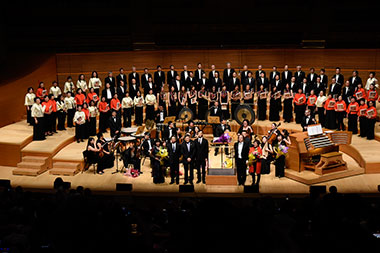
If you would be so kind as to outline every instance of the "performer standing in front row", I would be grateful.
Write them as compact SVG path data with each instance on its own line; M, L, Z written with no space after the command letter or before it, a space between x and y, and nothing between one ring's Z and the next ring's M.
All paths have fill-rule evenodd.
M253 142L253 146L250 148L249 152L249 156L254 156L254 158L249 159L249 172L252 177L252 185L259 185L261 176L261 162L262 150L259 144L259 142L260 141L256 140ZM255 179L257 175L257 180L255 180Z
M181 148L181 152L183 156L182 162L184 167L185 179L184 184L190 183L192 186L194 175L193 177L194 169L195 147L194 143L190 141L190 136L186 134L185 139L185 140L182 144Z
M209 147L208 142L207 140L203 138L203 132L199 130L198 134L198 138L195 142L196 154L196 159L197 179L197 184L201 182L206 185L206 170L208 166L209 156L208 157L209 151Z
M358 128L357 126L359 110L359 105L356 101L354 97L353 98L352 96L351 101L347 108L348 120L348 131L351 131L353 135L358 133Z
M244 139L243 135L239 135L238 138L238 142L234 143L235 157L235 161L237 169L237 175L238 185L240 186L245 184L246 178L246 173L248 157L249 149L249 145L248 143L244 141Z
M178 186L179 182L179 161L181 153L181 149L180 145L177 141L176 135L172 135L170 139L170 143L168 145L169 160L170 172L171 180L170 184L174 184L174 181Z
M374 105L373 101L369 101L368 106L369 104L369 106L366 113L367 115L367 139L370 140L374 139L374 131L376 120L377 115L377 111Z
M43 140L45 139L44 126L44 116L45 106L41 106L41 98L37 97L33 99L35 101L33 105L30 110L31 110L31 116L33 119L33 140Z

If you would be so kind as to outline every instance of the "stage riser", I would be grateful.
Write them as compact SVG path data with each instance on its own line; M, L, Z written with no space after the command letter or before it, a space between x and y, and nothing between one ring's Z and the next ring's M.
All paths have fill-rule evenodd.
M237 184L237 179L236 175L231 176L219 175L220 176L214 175L208 175L207 177L206 184L209 185L231 185L236 186Z

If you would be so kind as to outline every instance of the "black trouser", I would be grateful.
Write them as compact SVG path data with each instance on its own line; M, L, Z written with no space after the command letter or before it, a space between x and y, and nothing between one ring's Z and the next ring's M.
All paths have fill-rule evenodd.
M58 118L58 124L57 129L60 130L65 130L65 124L66 112L62 111L58 111L60 112L57 112Z
M314 118L316 106L315 105L313 106L308 106L309 111L310 110L312 118L313 116Z
M246 180L246 170L247 166L246 164L246 160L238 158L236 160L237 172L237 176L238 184L240 185L244 185Z
M197 178L198 182L203 181L201 182L205 182L206 176L206 161L204 160L200 161L197 161L196 167L197 171Z
M26 106L28 107L27 112L27 123L32 125L34 120L31 116L31 106Z
M67 127L72 127L74 126L73 122L73 118L75 113L75 109L68 109L67 120Z
M44 132L46 132L44 133L51 132L52 128L51 130L51 124L52 126L51 121L51 114L46 114L45 112L44 117L44 122L43 127L44 125Z
M374 139L375 135L374 137L374 131L376 120L377 119L367 119L367 139L370 140Z
M106 132L107 127L108 113L109 112L100 112L99 121L99 132L103 133Z
M123 111L123 123L124 127L131 127L131 122L132 108L124 108Z
M38 117L37 119L37 124L33 118L33 140L43 140L45 139L44 128L44 117Z
M189 182L192 183L194 178L194 165L193 161L188 162L186 161L184 162L183 162L185 178L184 178L185 180L185 184Z
M318 119L319 125L320 123L322 127L325 127L325 108L323 107L318 107L317 110L319 121Z
M52 132L56 132L57 118L57 112L52 112L51 115L51 130Z
M228 145L226 145L224 149L225 154L228 155ZM219 145L217 145L215 149L215 154L218 154L219 150Z
M276 159L275 164L275 176L278 177L284 177L285 161L285 157L286 156L282 155L280 157Z
M302 121L303 115L304 117L305 109L305 105L295 105L295 107L296 119L295 119L297 124L300 124Z
M90 117L89 126L89 136L95 136L96 134L96 121L97 123L96 117Z
M348 114L348 131L351 131L353 135L358 133L357 121L358 117L357 114Z
M337 127L338 130L343 130L344 132L345 128L343 121L345 116L345 112L343 111L336 111L336 115Z
M175 162L177 163L171 163L170 166L170 171L171 181L173 182L175 181L178 185L179 183L179 163Z
M136 106L135 109L135 124L141 126L143 122L143 107Z
M360 132L360 136L362 137L366 137L367 135L367 120L368 120L365 116L361 116L360 118L359 116Z
M85 139L85 123L80 125L78 124L76 124L75 130L75 134L76 140Z

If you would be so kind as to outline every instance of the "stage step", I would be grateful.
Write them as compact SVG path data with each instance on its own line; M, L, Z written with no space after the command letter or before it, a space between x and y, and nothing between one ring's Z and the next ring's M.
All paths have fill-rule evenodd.
M80 163L64 162L55 162L53 163L53 167L50 171L49 169L49 174L56 175L74 176L75 175L79 172L81 164Z
M46 168L45 164L46 163L42 161L29 162L23 161L17 164L18 169L19 168L28 168L37 169Z
M44 169L25 168L17 168L12 171L13 176L14 175L32 176L37 176L41 174L47 170L46 168Z
M65 168L57 167L53 167L50 171L49 169L49 174L54 175L72 176L76 175L79 171L77 168L71 168L63 167Z
M21 175L36 176L46 171L47 169L47 163L48 157L40 156L23 156L21 162L17 164L17 168L12 171L13 176L14 175Z
M46 163L46 162L48 159L48 157L40 156L23 156L22 159L23 162L42 162Z

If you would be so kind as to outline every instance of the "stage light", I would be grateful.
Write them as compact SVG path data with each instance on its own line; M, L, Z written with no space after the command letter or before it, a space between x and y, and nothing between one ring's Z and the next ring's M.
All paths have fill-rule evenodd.
M194 185L180 185L179 188L179 192L187 193L190 192L194 192Z
M245 185L244 188L244 193L259 193L259 185Z
M132 184L117 183L116 186L116 191L132 191Z
M326 192L326 185L315 185L313 186L314 185L310 186L309 190L310 194L317 193L321 194L325 194Z

